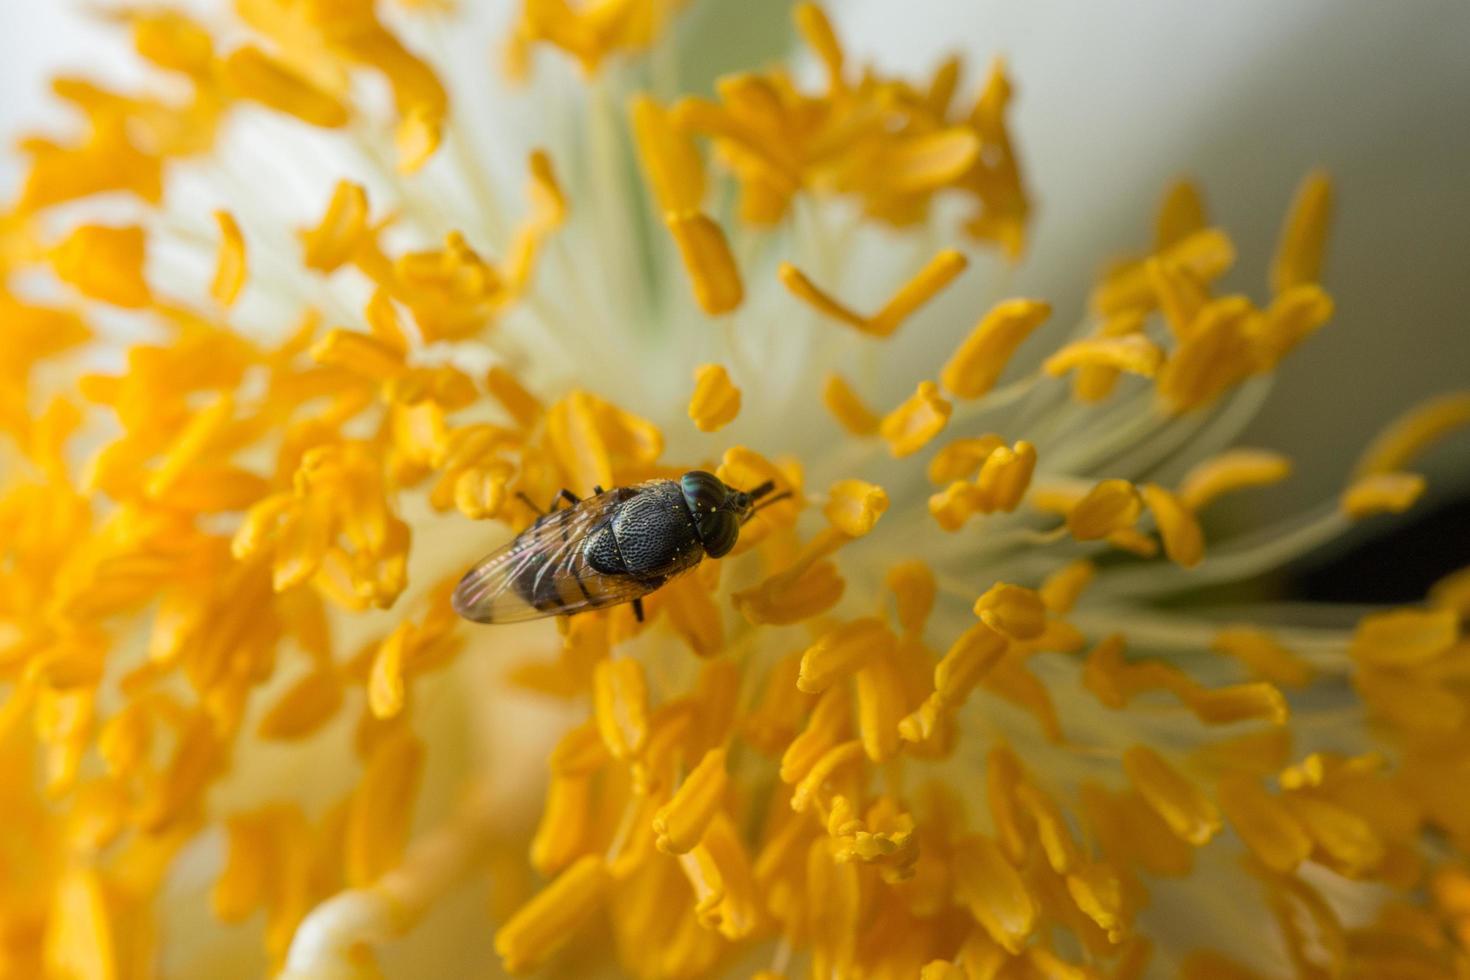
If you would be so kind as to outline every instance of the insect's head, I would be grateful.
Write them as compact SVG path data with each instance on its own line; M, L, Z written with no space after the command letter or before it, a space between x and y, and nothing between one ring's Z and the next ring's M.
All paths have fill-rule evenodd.
M680 483L685 501L695 520L697 532L707 555L718 558L728 553L737 542L740 528L757 510L757 501L771 493L775 483L768 481L749 491L741 491L726 485L714 475L704 471L691 471L681 476ZM786 494L768 499L767 503L783 498Z

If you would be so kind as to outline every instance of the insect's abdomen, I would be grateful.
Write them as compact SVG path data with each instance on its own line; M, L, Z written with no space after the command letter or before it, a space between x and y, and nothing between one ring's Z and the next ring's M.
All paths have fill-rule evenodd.
M661 480L624 503L613 517L610 530L627 573L641 579L670 576L696 565L705 555L679 483Z

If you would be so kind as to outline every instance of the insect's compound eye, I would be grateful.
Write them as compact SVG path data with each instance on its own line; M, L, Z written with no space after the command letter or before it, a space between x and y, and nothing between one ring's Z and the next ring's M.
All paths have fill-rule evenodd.
M740 527L740 515L730 507L735 493L714 475L704 471L690 471L682 476L680 482L685 501L695 520L697 532L707 555L719 558L729 552L738 539Z
M740 530L740 521L732 511L721 510L701 519L698 524L698 532L706 554L711 557L718 558L728 553L737 542Z
M697 522L701 521L708 515L726 508L729 488L714 475L704 471L691 471L684 474L679 481L687 505Z

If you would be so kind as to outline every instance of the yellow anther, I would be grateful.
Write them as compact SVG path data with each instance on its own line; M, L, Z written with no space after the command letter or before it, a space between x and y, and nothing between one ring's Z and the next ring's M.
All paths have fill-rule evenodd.
M1163 352L1151 341L1139 333L1116 337L1096 337L1075 341L1063 347L1044 362L1043 369L1049 375L1060 376L1070 371L1090 368L1129 373L1152 378L1163 361Z
M1401 513L1411 508L1428 488L1425 478L1418 474L1402 472L1379 472L1361 477L1353 482L1342 494L1339 505L1342 512L1355 520L1386 513Z
M1110 479L1099 482L1067 512L1067 528L1076 540L1095 540L1132 527L1141 513L1142 503L1134 486L1126 480Z
M233 305L245 282L247 271L245 244L238 225L229 211L219 210L213 213L221 235L214 274L210 288L211 296L222 306L227 308Z
M1029 442L1021 439L1011 448L1001 447L994 450L986 460L975 482L981 511L988 513L998 511L1008 513L1015 510L1025 495L1035 468L1037 457L1036 448Z
M896 638L882 621L875 618L863 618L836 628L826 633L813 645L804 652L797 681L798 688L809 693L818 693L825 690L838 680L850 675L874 658L894 648Z
M689 405L688 414L700 431L713 432L723 427L735 418L741 408L741 391L733 385L725 368L717 364L704 364L695 369L695 389Z
M1234 246L1223 232L1215 228L1203 228L1180 239L1158 253L1158 258L1172 266L1182 269L1201 283L1211 282L1228 270L1235 260ZM1109 316L1133 309L1152 310L1156 305L1157 297L1145 262L1135 262L1123 267L1106 277L1093 292L1090 302L1093 309L1102 316Z
M1204 460L1192 467L1180 483L1177 493L1180 503L1189 510L1196 513L1220 496L1244 488L1270 485L1285 479L1291 472L1291 461L1281 454L1263 450L1235 449Z
M581 858L514 914L496 934L494 944L507 970L514 973L527 972L549 959L599 907L612 880L601 856L589 855Z
M231 53L224 62L225 76L233 90L241 96L297 118L312 125L328 128L336 128L346 125L350 118L347 108L333 96L287 66L254 46L245 46Z
M1274 367L1284 356L1309 337L1330 319L1334 311L1334 302L1318 285L1308 283L1295 286L1277 295L1263 315L1250 323L1258 362L1257 370L1268 370Z
M721 806L727 782L725 748L710 749L688 775L670 800L654 815L653 824L658 850L668 854L685 854L699 844L706 828Z
M353 258L358 249L368 240L368 201L363 186L346 181L339 181L321 221L316 227L301 233L304 249L303 263L307 268L326 273L330 273Z
M786 625L812 617L832 607L841 597L845 584L831 561L819 561L810 565L794 578L773 575L754 588L734 593L732 601L750 623L757 625L768 624Z
M608 751L618 760L629 760L641 752L648 736L648 697L643 668L638 661L625 657L599 661L594 674L593 702L598 730Z
M1458 634L1458 618L1452 610L1445 609L1429 611L1403 609L1366 616L1358 624L1350 651L1353 658L1362 663L1385 668L1410 667L1426 663L1446 653L1455 642Z
M1094 364L1084 364L1078 368L1073 379L1073 395L1080 401L1087 403L1098 402L1108 397L1114 389L1120 373L1117 368ZM1102 324L1095 336L1100 339L1110 339L1123 338L1140 333L1143 328L1145 312L1137 310L1125 310L1108 317Z
M1012 355L1026 337L1050 315L1050 305L1039 300L1016 299L999 303L981 320L944 366L939 377L945 389L956 397L964 399L978 398L990 390L1004 371Z
M964 270L968 264L963 254L954 250L942 250L898 290L879 311L871 316L865 316L853 310L820 288L795 266L784 262L778 270L779 278L791 293L824 315L845 323L861 332L880 337L888 337Z
M928 480L937 485L944 485L959 480L965 480L974 477L993 451L1005 444L998 435L989 434L984 436L957 438L944 445L930 461L927 470Z
M1234 657L1243 663L1253 674L1278 685L1289 687L1300 687L1308 684L1316 673L1311 665L1263 631L1248 627L1234 627L1222 631L1214 638L1212 649Z
M706 183L703 162L692 140L673 125L666 110L649 96L641 94L633 98L631 109L634 136L643 170L661 212L666 213L696 212L701 208L705 193Z
M1092 562L1085 560L1078 560L1069 563L1048 576L1038 591L1044 603L1049 611L1058 615L1070 612L1083 592L1096 575L1096 567Z
M921 632L935 601L937 585L934 575L927 564L920 560L915 559L902 562L893 566L885 576L885 586L894 593L897 609L897 618L905 633L915 634Z
M1186 267L1168 258L1150 257L1145 262L1145 270L1155 297L1155 301L1172 335L1179 340L1188 336L1199 313L1210 300L1209 287Z
M1047 610L1039 594L1034 590L1004 583L997 583L975 601L973 609L974 614L992 628L1015 639L1026 640L1038 638L1045 629Z
M1141 488L1144 501L1152 513L1164 543L1164 549L1170 560L1186 568L1195 566L1202 560L1204 552L1203 534L1195 516L1179 499L1174 493L1156 484L1149 483Z
M1307 176L1298 189L1282 231L1276 255L1271 270L1271 285L1274 292L1281 293L1304 283L1315 283L1320 279L1325 250L1326 238L1330 225L1333 200L1332 180L1324 171L1314 171Z
M872 435L878 431L881 419L867 407L845 379L834 373L827 376L823 389L823 403L846 431L857 436Z
M1436 396L1416 406L1393 422L1372 441L1356 465L1355 474L1361 476L1402 470L1435 443L1454 431L1470 424L1470 390Z
M1170 185L1161 203L1155 226L1155 250L1162 251L1208 225L1202 193L1194 182L1187 180L1180 180Z
M343 835L345 881L353 887L369 884L399 863L408 841L414 800L421 780L424 762L424 746L405 729L382 738L373 748L362 778L350 800Z
M883 488L865 481L853 479L845 479L834 483L829 492L824 514L834 527L852 537L860 537L869 533L888 507L889 499Z
M59 279L75 288L86 297L123 308L143 308L151 302L152 294L144 276L147 242L144 230L137 226L82 225L74 229L51 253L52 268Z
M1199 789L1155 751L1145 746L1137 745L1126 750L1123 757L1124 768L1134 787L1153 810L1179 838L1196 846L1203 846L1222 828L1218 810Z
M955 895L993 940L1013 955L1020 955L1034 927L1039 912L1035 899L1019 873L996 844L987 837L973 834L956 844L951 856L950 867Z
M901 458L915 453L935 437L946 425L952 410L951 404L940 395L938 387L932 381L921 381L913 395L883 418L879 429L893 456Z
M739 272L723 231L712 219L699 212L679 212L667 214L665 220L677 244L697 300L703 311L712 316L730 312L739 306L743 299L743 288Z
M1271 869L1280 873L1290 873L1309 857L1312 849L1311 839L1281 797L1270 794L1252 776L1232 775L1221 780L1216 797L1225 816L1252 852Z

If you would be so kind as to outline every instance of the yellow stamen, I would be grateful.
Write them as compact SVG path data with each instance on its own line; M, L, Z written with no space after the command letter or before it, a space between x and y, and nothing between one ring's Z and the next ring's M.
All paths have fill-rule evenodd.
M1235 258L1234 246L1223 232L1215 228L1204 228L1192 233L1159 252L1157 258L1167 265L1183 270L1199 282L1208 283L1219 277L1233 265ZM1152 310L1158 301L1146 262L1137 262L1121 268L1104 279L1094 291L1090 301L1092 308L1101 316L1111 316L1130 310Z
M1224 630L1217 634L1211 648L1240 660L1254 674L1277 685L1289 687L1303 687L1315 676L1314 668L1263 631L1248 627L1237 627Z
M495 948L509 971L515 973L528 972L548 960L600 906L611 881L607 868L600 857L589 855L581 858L519 910L495 935Z
M1031 640L1041 636L1046 626L1046 608L1039 594L1034 590L1004 583L996 583L974 602L973 613L993 629L1019 640Z
M1408 667L1423 664L1443 654L1455 643L1458 633L1457 615L1451 610L1424 611L1404 609L1366 616L1357 625L1350 653L1356 661L1382 667Z
M407 844L413 812L412 804L417 795L424 763L424 746L407 730L399 730L381 738L373 748L362 778L351 799L344 829L344 872L347 883L354 887L369 884L399 863Z
M1182 840L1197 846L1207 843L1221 828L1220 817L1215 807L1202 792L1152 749L1137 744L1124 752L1123 765L1133 785L1148 804Z
M648 697L643 668L638 661L625 657L599 661L594 674L594 707L598 730L609 752L619 760L631 759L641 752L648 736Z
M987 513L998 511L1008 513L1016 510L1029 487L1037 459L1036 448L1029 442L1022 439L1009 448L1003 446L992 452L983 465L975 483L980 510Z
M717 364L704 364L695 369L695 388L687 413L701 432L717 431L736 417L741 406L741 391L733 385L725 368Z
M1104 400L1112 393L1120 374L1117 368L1094 364L1085 364L1079 367L1073 379L1073 394L1076 399L1085 403L1094 403ZM1124 338L1142 332L1145 314L1137 310L1127 310L1108 317L1095 334L1100 339Z
M246 280L247 266L244 240L238 225L229 211L218 210L213 213L220 230L221 238L214 275L210 288L211 295L221 306L228 308L233 305Z
M1163 360L1163 352L1151 341L1139 334L1121 336L1088 338L1072 342L1059 350L1044 362L1043 369L1049 375L1060 376L1070 371L1090 368L1129 373L1145 377L1153 377Z
M858 711L858 727L865 754L872 762L883 762L896 755L899 748L899 724L905 713L903 680L893 654L882 650L856 672L856 688Z
M532 864L541 874L552 875L564 868L588 849L592 798L590 778L585 775L564 775L554 773L548 785L546 799L538 826L529 846L529 857Z
M843 51L830 22L821 7L817 3L803 2L798 4L793 13L796 26L807 44L823 63L827 71L829 84L835 90L842 86Z
M999 303L980 321L941 370L940 379L945 389L958 398L973 399L985 394L994 386L1015 351L1026 337L1051 314L1050 304L1036 300L1016 299Z
M1402 472L1378 472L1361 477L1353 482L1342 494L1339 505L1342 512L1352 519L1362 519L1384 513L1401 513L1411 508L1428 488L1424 477L1418 474Z
M836 628L826 633L803 653L797 687L810 694L822 692L842 678L850 675L874 658L894 648L896 640L892 633L882 621L874 618L863 618Z
M1288 353L1305 340L1330 319L1334 311L1334 301L1316 284L1301 284L1276 296L1262 317L1250 324L1259 362L1258 371L1272 368Z
M853 479L845 479L834 483L828 494L828 501L824 508L824 514L834 527L850 537L860 537L869 533L888 508L889 500L883 488L865 481Z
M723 232L716 223L702 213L685 213L667 215L666 222L678 246L698 302L706 314L715 315L730 312L739 306L743 298L743 288L738 269Z
M845 584L831 561L818 561L808 566L794 580L780 575L769 578L756 587L735 593L732 600L748 621L755 625L769 624L786 625L812 617L832 607L841 597Z
M878 431L881 419L867 407L846 380L836 373L827 375L823 390L823 403L846 431L857 436L872 435Z
M1155 250L1162 251L1208 225L1202 192L1193 181L1180 180L1170 185L1160 206L1155 229Z
M805 274L789 263L783 263L778 272L780 279L792 293L822 314L845 323L864 333L880 337L890 336L911 316L944 288L965 269L968 263L963 254L954 250L942 250L899 289L877 313L867 316L857 313L814 284Z
M727 782L725 749L715 748L708 751L700 762L688 775L670 800L654 815L652 827L657 836L656 845L665 854L685 854L700 843L706 828L721 806Z
M1202 532L1194 515L1179 499L1174 493L1156 484L1149 483L1140 488L1144 501L1152 513L1164 542L1165 552L1172 561L1186 568L1196 565L1203 559L1204 545Z
M1309 857L1312 849L1312 841L1283 800L1266 792L1253 777L1232 774L1223 779L1218 788L1217 797L1225 816L1253 853L1268 867L1280 873L1290 873Z
M343 180L338 183L321 221L316 228L301 232L305 252L302 263L308 268L325 273L330 273L351 259L356 251L365 243L368 230L368 205L366 193L362 186Z
M1038 910L1030 891L1017 871L1006 859L998 846L986 836L973 835L958 843L952 852L951 867L956 895L993 940L1013 955L1019 954L1035 926Z
M51 261L57 277L75 288L86 297L116 306L135 309L147 306L152 300L151 291L144 277L147 244L144 230L136 226L83 225L73 230L52 252Z
M1082 593L1095 577L1097 569L1093 563L1082 558L1065 565L1047 577L1038 591L1048 610L1054 614L1060 615L1071 611Z
M1005 444L998 435L990 434L977 437L963 437L952 440L940 449L932 458L927 469L928 480L937 485L943 485L973 477L993 452Z
M648 95L637 95L631 103L633 130L642 167L661 211L679 213L699 211L704 200L706 183L703 163L693 141L673 125L666 110Z
M1131 483L1125 480L1112 479L1099 482L1067 512L1067 528L1076 540L1095 540L1132 527L1141 513L1142 505L1138 492Z
M1204 460L1192 467L1180 483L1177 493L1180 503L1189 510L1196 513L1220 496L1244 488L1269 485L1285 479L1291 471L1290 460L1281 454L1263 450L1235 449Z
M897 618L905 633L914 634L921 632L934 604L937 592L937 584L934 574L925 562L915 559L895 564L885 576L885 586L894 593L897 610Z
M337 128L346 125L350 118L349 110L333 96L252 44L233 51L224 62L225 75L233 89L241 96L297 118L311 125L327 128Z
M1397 419L1371 442L1356 465L1355 475L1362 476L1402 470L1436 442L1457 429L1470 425L1470 392L1456 392L1432 398L1418 405Z
M1470 618L1470 568L1464 568L1442 578L1433 585L1429 592L1430 601L1438 608L1448 609L1455 612L1463 618Z
M1315 171L1306 177L1298 189L1282 231L1270 278L1272 289L1279 294L1305 283L1315 283L1320 279L1327 233L1329 229L1333 199L1332 180L1325 172Z
M261 719L256 733L263 739L298 739L311 735L335 715L343 700L342 679L330 671L318 670L306 675L282 695Z
M951 404L940 395L938 387L932 381L921 381L915 393L882 419L880 432L889 445L890 453L897 458L912 455L934 438L946 425L952 410Z

